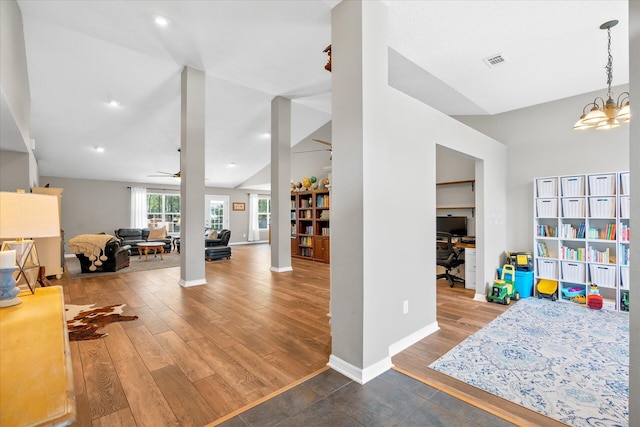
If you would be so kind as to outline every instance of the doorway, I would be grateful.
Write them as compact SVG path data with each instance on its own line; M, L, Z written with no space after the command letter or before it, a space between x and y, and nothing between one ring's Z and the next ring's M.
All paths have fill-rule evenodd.
M205 195L205 205L204 218L205 228L209 229L210 228L218 230L227 229L229 228L229 196L211 195Z

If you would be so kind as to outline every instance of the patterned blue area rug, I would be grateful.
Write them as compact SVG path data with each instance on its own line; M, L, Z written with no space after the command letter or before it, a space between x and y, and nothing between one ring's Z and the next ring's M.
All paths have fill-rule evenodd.
M430 365L430 368L572 426L583 427L628 426L629 408L629 318L627 314L603 310L595 311L579 304L555 302L545 299L522 299L497 318Z

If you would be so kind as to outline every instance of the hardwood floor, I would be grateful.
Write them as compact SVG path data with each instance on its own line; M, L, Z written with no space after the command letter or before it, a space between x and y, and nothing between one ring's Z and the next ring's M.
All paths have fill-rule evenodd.
M457 285L453 288L449 288L448 282L443 279L437 281L437 321L441 329L392 358L396 369L426 384L473 405L485 411L498 416L516 425L531 427L558 427L566 425L552 419L440 373L427 367L433 362L509 308L501 304L473 300L474 292Z
M172 268L76 279L69 278L67 274L53 285L63 285L66 303L105 305L127 303L124 315L137 315L139 320L112 324L104 328L109 335L102 340L71 342L77 409L76 426L202 426L238 412L302 381L325 367L330 354L331 340L327 314L329 310L329 265L296 259L292 260L294 271L285 273L270 273L270 247L266 245L234 246L232 259L206 263L207 285L188 288L178 286L179 268ZM502 400L428 369L428 365L475 331L504 311L508 307L471 300L474 292L457 286L452 290L443 280L438 285L438 320L441 330L394 357L393 362L398 370L519 425L561 425L518 406Z
M327 314L329 310L329 265L293 259L294 271L285 273L270 273L270 246L238 247L233 248L233 259L207 263L205 270L208 285L182 289L178 284L179 268L173 268L77 279L70 279L67 275L52 284L63 285L66 303L105 305L127 303L124 315L137 315L139 319L131 322L113 323L104 329L110 335L100 340L72 342L71 346L78 416L75 426L114 426L118 425L145 426L202 426L304 378L326 366L330 352L330 333Z

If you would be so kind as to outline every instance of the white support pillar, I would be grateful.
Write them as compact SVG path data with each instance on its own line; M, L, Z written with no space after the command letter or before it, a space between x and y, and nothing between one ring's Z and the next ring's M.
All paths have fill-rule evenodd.
M328 365L362 384L391 367L388 346L375 338L374 324L376 315L372 309L381 296L379 288L371 283L384 265L373 265L370 253L373 248L365 245L368 231L380 228L376 225L382 193L378 193L380 185L375 179L380 163L385 161L378 150L385 144L377 127L386 122L384 110L387 81L387 15L385 6L376 1L347 1L339 4L332 11L332 127L333 158L332 162L331 285L332 354Z
M635 230L630 246L630 257L635 261L630 264L630 312L629 327L630 331L629 366L629 426L640 426L640 406L636 403L640 401L640 262L640 236L638 224L640 224L640 87L640 1L629 1L629 80L629 91L633 113L629 127L629 155L631 186L631 214L630 223Z
M272 100L271 107L271 205L272 209L271 224L272 233L271 246L271 271L278 272L291 271L291 247L290 214L291 146L291 100L278 96Z
M181 254L180 285L186 287L206 284L203 235L204 189L205 121L205 74L201 71L188 67L184 67L181 77L181 157L180 167L181 175Z

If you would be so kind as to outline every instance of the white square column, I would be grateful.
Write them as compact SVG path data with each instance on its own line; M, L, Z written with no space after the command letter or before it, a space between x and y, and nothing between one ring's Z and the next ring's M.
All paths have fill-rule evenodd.
M205 261L203 229L204 196L205 118L205 76L204 72L188 67L184 67L181 77L181 157L180 167L181 177L181 231L180 252L181 264L179 284L185 287L206 284L204 265Z
M271 226L272 230L271 247L271 271L277 272L292 271L291 257L290 202L291 191L290 186L291 172L291 100L278 96L272 100L271 107L271 196L272 218Z

